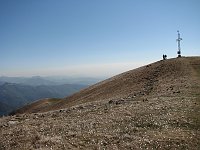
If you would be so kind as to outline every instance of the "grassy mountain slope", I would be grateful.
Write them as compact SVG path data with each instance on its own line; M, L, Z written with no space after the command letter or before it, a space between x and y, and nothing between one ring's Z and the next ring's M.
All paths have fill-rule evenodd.
M51 111L43 113L26 114L22 114L6 117L0 119L0 149L17 149L21 148L28 149L196 149L200 149L200 70L200 57L183 58L173 59L164 61L160 61L137 69L126 72L104 81L81 91L54 104L52 103L38 112L59 109L58 111Z
M119 98L136 97L147 96L156 94L157 95L168 95L172 93L180 92L179 87L183 86L183 81L189 76L191 76L191 72L192 68L189 62L190 58L183 58L179 59L173 59L165 61L161 61L136 69L126 72L89 87L69 97L67 97L60 102L45 108L39 111L41 112L59 109L74 106L78 104L82 104L87 102L116 99ZM187 90L187 84L186 88L182 90ZM169 82L171 84L165 84ZM23 110L20 111L23 113Z

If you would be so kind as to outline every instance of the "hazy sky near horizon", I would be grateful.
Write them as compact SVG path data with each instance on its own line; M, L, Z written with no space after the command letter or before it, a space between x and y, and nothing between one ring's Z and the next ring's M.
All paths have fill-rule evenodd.
M162 54L167 54L168 58L177 57L177 45L176 41L177 35L177 30L179 30L183 39L181 43L183 56L200 56L200 1L198 0L0 0L0 76L25 76L40 75L44 76L59 75L90 76L111 76L142 65L162 59Z

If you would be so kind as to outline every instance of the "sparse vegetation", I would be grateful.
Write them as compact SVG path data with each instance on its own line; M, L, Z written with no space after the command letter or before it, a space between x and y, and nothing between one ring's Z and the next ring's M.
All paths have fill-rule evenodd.
M196 130L197 130L198 135L197 133L196 139L200 141L200 132L199 134L200 128L200 64L198 59L195 59L197 60L192 63L191 63L193 67L194 71L194 73L196 76L194 85L192 87L193 92L192 92L194 96L194 107L190 114L189 112L189 117L192 118L192 119L194 126L190 128ZM197 149L200 149L200 143L197 147Z
M197 75L191 64L195 62L200 64L200 58L180 58L170 60L162 61L149 65L149 67L144 67L124 73L80 92L67 99L69 101L61 100L57 104L57 100L52 99L49 101L51 105L43 108L47 110L59 109L57 110L42 113L41 109L37 109L39 113L25 114L19 114L12 116L0 118L0 148L3 149L110 149L188 149L200 149L200 124L199 119L200 113L200 109L199 105L200 99L199 95L200 91L199 87L200 79Z

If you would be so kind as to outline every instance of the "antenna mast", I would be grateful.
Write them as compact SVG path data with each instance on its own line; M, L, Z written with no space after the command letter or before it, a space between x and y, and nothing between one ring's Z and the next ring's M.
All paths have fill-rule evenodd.
M178 29L177 33L178 31L178 39L175 40L178 42L178 52L177 50L178 57L181 57L181 51L180 42L182 39L181 37L180 39L180 34Z

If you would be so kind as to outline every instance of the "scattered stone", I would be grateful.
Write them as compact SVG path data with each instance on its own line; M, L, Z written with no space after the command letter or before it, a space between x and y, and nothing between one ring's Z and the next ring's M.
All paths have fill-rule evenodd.
M10 125L13 125L19 123L18 121L8 121L9 126Z
M144 102L148 101L148 99L146 98L144 98L143 101Z
M83 106L79 106L76 108L80 109L84 109L84 107Z
M173 91L173 94L180 93L180 91Z
M115 102L113 100L108 100L110 101L107 103L112 104Z
M167 73L161 78L159 76L163 70L162 68L155 68L159 69L155 75L159 78L159 83L155 85L154 91L148 95L142 96L143 91L149 89L155 83L151 83L152 74L149 74L149 87L139 81L136 90L133 88L127 90L122 95L113 95L116 97L126 97L123 99L103 99L83 104L69 108L62 110L62 107L56 111L52 111L47 113L29 114L25 116L21 115L19 117L13 116L9 116L0 118L0 149L84 149L178 149L197 149L200 144L199 135L199 127L195 119L197 119L198 115L199 105L196 98L199 94L199 87L196 89L192 87L195 85L191 78L186 78L185 80L189 84L187 90L181 82L178 82L183 78L180 76L174 77L177 72L172 75ZM173 86L174 91L182 94L173 95L173 91L170 91L170 86ZM175 71L185 65L180 62L181 67L175 67ZM165 80L165 76L170 76L170 80ZM137 99L131 99L137 95ZM133 82L135 76L132 76ZM127 97L131 97L128 101ZM67 113L59 113L63 111ZM38 119L34 119L37 115ZM168 87L169 91L166 90ZM153 65L151 66L155 69ZM150 72L148 68L148 73Z

